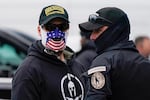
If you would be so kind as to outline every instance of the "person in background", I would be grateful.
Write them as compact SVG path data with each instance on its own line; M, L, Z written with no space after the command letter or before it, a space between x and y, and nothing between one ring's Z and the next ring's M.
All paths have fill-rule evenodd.
M66 45L67 38L69 26L69 20L67 11L62 7L57 5L49 5L51 6L44 7L40 15L39 21L39 25L37 29L38 32L42 40L38 40L32 44L28 51L28 55L15 74L12 84L12 100L83 100L84 96L84 89L82 84L78 77L75 75L72 69L73 58L73 54L74 52L68 47Z
M91 39L90 41L90 36L91 32L90 31L82 30L80 32L81 38L80 42L81 46L81 49L77 52L76 53L76 59L79 63L85 67L84 69L87 70L90 66L91 63L93 59L97 54L96 51L96 47L93 41Z
M140 37L136 37L135 40L135 44L137 49L141 55L147 58L149 57L150 53L150 38L147 36L138 36Z
M86 73L87 76L89 85L85 100L150 100L150 94L149 96L150 90L150 61L139 54L135 46L134 42L129 40L130 30L130 25L128 17L126 13L122 10L118 8L114 7L105 7L101 9L100 9L94 14L90 15L89 18L88 22L85 22L78 25L84 29L90 31L92 31L90 38L90 39L95 40L94 41L96 45L98 56L93 60L90 68Z
M75 71L77 74L81 79L84 85L85 89L86 92L87 90L87 86L88 88L87 83L87 79L85 77L81 77L84 73L85 72L89 69L91 64L93 60L96 56L97 55L96 51L96 47L93 41L89 39L91 38L90 37L91 31L87 31L82 29L80 29L81 41L80 40L81 46L81 50L76 53L76 57L75 59L78 64L81 64L72 68L76 69L76 71ZM79 68L76 68L77 67Z

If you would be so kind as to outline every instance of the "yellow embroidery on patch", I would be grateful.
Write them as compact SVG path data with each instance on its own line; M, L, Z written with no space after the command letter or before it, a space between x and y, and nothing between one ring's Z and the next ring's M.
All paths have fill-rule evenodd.
M45 11L46 16L48 16L52 14L58 13L59 14L64 14L64 9L62 7L58 6L53 6L46 8Z

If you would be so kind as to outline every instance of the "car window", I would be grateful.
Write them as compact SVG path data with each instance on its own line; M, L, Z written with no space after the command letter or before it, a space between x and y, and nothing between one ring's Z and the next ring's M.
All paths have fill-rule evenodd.
M23 60L25 57L27 55L22 52L16 49L13 45L6 43L1 43L0 46L0 77L12 77L14 74L18 66Z

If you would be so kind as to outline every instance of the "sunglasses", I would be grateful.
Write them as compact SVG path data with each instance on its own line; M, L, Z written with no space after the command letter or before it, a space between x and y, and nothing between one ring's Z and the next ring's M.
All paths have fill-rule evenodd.
M68 29L69 27L69 23L65 22L64 22L60 24L58 24L48 23L44 25L42 25L42 28L44 28L49 31L52 31L56 29L57 28L62 31L64 31Z
M105 24L109 23L107 24L112 24L112 21L109 20L100 16L98 16L95 14L91 14L90 16L89 14L89 19L88 20L93 23L107 23Z

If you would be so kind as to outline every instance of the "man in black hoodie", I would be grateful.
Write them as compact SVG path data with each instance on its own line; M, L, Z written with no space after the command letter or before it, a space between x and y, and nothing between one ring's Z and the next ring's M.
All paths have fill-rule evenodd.
M131 41L129 41L130 27L129 21L126 13L120 9L115 7L106 7L96 11L97 15L95 14L89 16L89 21L84 23L80 23L79 27L93 32L90 37L90 38L95 41L95 42L97 49L98 56L93 60L91 67L84 75L87 75L87 78L89 78L89 86L87 94L85 100L150 100L150 94L149 96L150 90L150 62L139 54L135 47L134 43Z
M12 90L12 100L83 100L84 91L83 87L80 81L74 74L72 70L72 66L74 63L72 59L72 53L73 54L72 50L68 47L66 47L66 40L68 32L69 26L69 20L67 11L62 7L57 5L51 5L44 8L43 9L40 16L39 21L38 32L41 37L41 40L37 40L37 41L33 43L29 49L28 54L26 58L22 64L19 67L13 79Z

